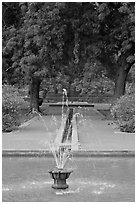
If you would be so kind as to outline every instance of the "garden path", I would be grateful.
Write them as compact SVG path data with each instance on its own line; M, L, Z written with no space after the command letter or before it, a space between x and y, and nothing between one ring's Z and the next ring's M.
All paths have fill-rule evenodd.
M104 117L98 112L94 110L91 115L83 114L82 122L78 117L77 121L78 135L79 136L80 148L79 150L84 151L86 150L91 151L135 151L135 134L127 133L122 133L111 125L110 121L104 119ZM49 115L45 116L44 115L42 120L38 115L26 123L21 126L18 131L14 131L10 133L3 133L2 144L2 149L5 150L49 150L49 143L54 140L57 134L56 130L60 127L61 121L61 116L57 115L53 117ZM43 118L44 120L46 122L43 122Z

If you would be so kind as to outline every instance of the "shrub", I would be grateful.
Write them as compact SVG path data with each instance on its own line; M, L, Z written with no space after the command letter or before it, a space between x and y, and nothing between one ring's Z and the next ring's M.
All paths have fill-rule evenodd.
M114 121L118 126L122 132L128 132L132 133L135 132L135 97L133 93L131 94L126 94L119 99L117 101L112 107L111 109L111 113L113 117Z
M23 96L20 95L18 91L18 89L13 86L7 85L3 85L2 90L2 130L5 131L10 131L14 129L21 124L20 116L21 116L22 110L25 106L25 108L28 107L28 103L24 101Z

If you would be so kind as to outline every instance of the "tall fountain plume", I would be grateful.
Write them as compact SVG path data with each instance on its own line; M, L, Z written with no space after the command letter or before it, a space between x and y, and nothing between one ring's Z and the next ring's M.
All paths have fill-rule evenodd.
M67 185L66 180L70 175L72 171L73 170L69 170L65 169L64 168L68 160L71 159L72 155L71 150L71 143L72 131L72 127L73 109L68 109L68 103L67 90L63 88L62 105L61 126L60 130L62 130L59 132L61 137L61 142L57 143L56 142L51 145L51 150L55 159L56 165L56 169L49 171L49 172L54 180L54 185L53 183L52 188L59 189L63 189L68 188L68 183ZM65 109L66 107L66 111Z

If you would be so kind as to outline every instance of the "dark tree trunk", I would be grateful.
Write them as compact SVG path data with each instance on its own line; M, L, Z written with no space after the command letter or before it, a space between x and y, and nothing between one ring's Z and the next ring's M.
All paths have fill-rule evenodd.
M53 82L54 90L54 94L57 95L58 94L58 90L57 86L55 82Z
M115 87L115 91L114 96L115 98L119 98L120 96L124 95L125 91L126 84L126 80L131 67L132 67L132 64L127 64L126 59L123 55L121 58L121 63L119 63L119 67L116 78Z
M41 81L39 78L34 78L34 76L31 80L30 89L30 104L31 112L35 112L34 111L38 112L40 111L39 106L39 92Z
M126 80L128 73L128 72L126 69L125 71L123 67L120 67L120 68L117 74L115 86L115 93L114 94L115 98L119 98L120 96L124 95L125 91L126 84Z

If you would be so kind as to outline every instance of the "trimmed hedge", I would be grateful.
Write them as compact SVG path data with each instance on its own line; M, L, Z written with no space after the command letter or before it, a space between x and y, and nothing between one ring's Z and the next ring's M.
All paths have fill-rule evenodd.
M122 132L126 132L133 133L135 132L135 97L133 93L131 94L126 94L119 99L117 101L112 107L111 109L111 113L114 121L118 126Z
M7 85L3 85L2 88L2 130L5 131L11 131L17 128L21 123L21 115L23 111L24 107L26 109L28 109L28 102L24 101L23 96L21 96L17 88L13 86Z

